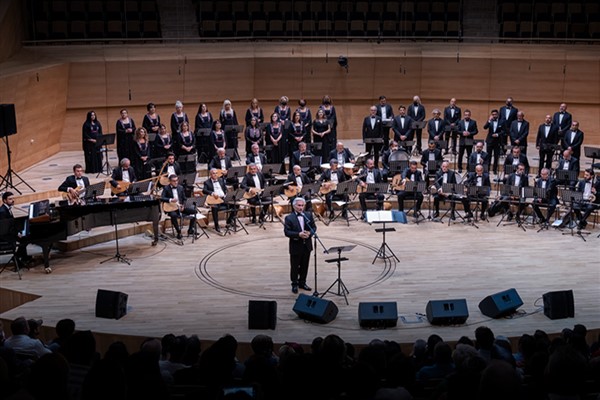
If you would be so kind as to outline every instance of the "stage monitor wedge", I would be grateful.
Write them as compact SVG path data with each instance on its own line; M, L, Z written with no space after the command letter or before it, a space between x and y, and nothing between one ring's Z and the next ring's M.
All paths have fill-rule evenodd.
M451 299L449 300L431 300L427 303L426 310L426 315L429 322L433 325L453 325L464 324L469 316L466 299Z
M396 302L361 302L358 309L359 325L364 328L381 328L396 327L398 318L397 305Z
M551 319L574 318L574 298L572 290L565 290L563 291L554 291L543 294L544 315Z
M127 305L128 295L124 293L108 290L98 289L97 294L95 312L96 317L112 319L119 319L127 314Z
M328 300L313 296L309 296L304 294L300 294L295 303L293 310L301 319L323 324L329 323L335 319L338 313L338 307L332 302Z
M248 310L248 329L262 329L264 330L269 329L273 330L276 328L277 314L277 301L266 301L250 300Z
M523 305L523 302L515 289L512 288L507 290L490 295L484 298L479 304L480 311L485 315L492 318L500 318L514 313L519 307Z

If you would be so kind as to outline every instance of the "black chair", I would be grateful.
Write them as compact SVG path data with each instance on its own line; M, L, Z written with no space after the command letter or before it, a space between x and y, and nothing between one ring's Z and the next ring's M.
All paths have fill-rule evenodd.
M15 272L17 272L20 280L22 279L21 272L21 267L17 255L17 245L15 241L0 240L0 256L10 256L10 258L0 269L0 274L6 269L9 264L13 263L15 267ZM10 235L11 224L4 223L0 225L0 237L5 238Z

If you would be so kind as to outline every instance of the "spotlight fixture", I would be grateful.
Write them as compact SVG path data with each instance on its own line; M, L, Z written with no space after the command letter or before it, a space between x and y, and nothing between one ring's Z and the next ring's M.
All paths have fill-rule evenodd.
M348 59L346 56L340 55L338 59L338 65L339 63L340 67L345 68L348 73Z

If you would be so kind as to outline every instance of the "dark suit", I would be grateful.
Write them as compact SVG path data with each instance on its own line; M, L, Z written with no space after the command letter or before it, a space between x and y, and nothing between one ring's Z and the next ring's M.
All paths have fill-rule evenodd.
M506 129L506 130L510 129L511 123L517 119L518 108L517 108L513 106L512 107L502 106L499 111L499 120ZM509 110L508 117L507 116L507 112L506 114L507 109Z
M577 178L579 174L580 170L579 160L572 156L568 162L565 158L560 158L556 171L573 171L575 175L574 179L570 180L557 180L559 184L563 185L567 185L572 188L574 188L577 182Z
M395 116L392 122L392 129L394 133L394 141L401 143L400 142L402 141L401 136L406 136L405 141L412 141L414 138L414 132L412 126L413 121L410 117L406 116L401 116L397 115L399 116ZM410 152L411 149L404 149ZM404 123L402 123L402 119L404 119Z
M385 104L383 107L385 108L386 114L386 119L391 120L394 118L393 107L389 104ZM382 108L381 104L377 104L379 105L376 105L377 110L376 115L382 118Z
M527 138L529 134L529 122L524 120L520 121L516 120L511 123L509 133L511 144L512 146L517 145L522 148L522 154L527 154ZM519 121L521 125L519 130ZM518 144L516 143L517 139L519 142Z
M376 116L374 118L374 123L372 124L370 115L363 120L362 133L363 142L366 139L383 138L383 131L381 118ZM384 144L376 143L365 143L365 151L373 155L374 161L377 167L379 160L379 153Z
M352 153L348 148L344 148L342 153L340 153L341 155L341 161L339 156L338 158L338 153L336 149L332 150L329 154L329 160L324 160L322 161L327 162L332 159L337 159L340 166L342 168L344 163L349 163L354 159L354 155Z
M309 151L308 150L302 154L301 154L299 150L292 152L292 158L290 161L290 168L291 170L294 165L301 165L301 159L305 157L311 157L311 159L314 155ZM315 172L316 170L319 166L314 166L310 168L308 167L303 167L301 168L302 172L306 173L314 179Z
M467 187L476 186L491 188L491 182L488 173L483 173L479 178L476 172L472 172L468 174L465 184ZM480 201L482 205L481 206L481 213L485 213L488 207L488 197L483 195L477 196L468 196L463 199L462 203L467 215L471 214L470 203L473 201Z
M452 195L447 193L443 194L436 192L434 196L434 204L435 212L439 214L439 205L440 201L445 201L446 198L453 199ZM435 179L434 184L438 190L443 188L443 179L444 173L442 169L437 171ZM447 170L447 176L446 183L451 184L457 184L456 173L451 170ZM451 206L452 213L454 213L455 205L452 201Z
M487 152L490 156L494 158L493 163L493 170L495 174L497 174L498 162L500 155L501 147L504 142L504 138L505 132L504 126L499 119L491 122L488 120L482 129L488 129L488 133L486 139L486 148ZM496 122L496 126L494 128L494 122Z
M448 105L444 110L443 117L445 121L447 126L454 124L454 130L446 132L445 139L447 143L446 150L448 150L450 143L452 137L452 149L456 152L456 140L457 134L460 135L460 132L457 131L456 128L458 122L461 118L461 107L453 106Z
M419 191L416 192L411 190L411 191L404 190L402 191L397 191L398 203L398 211L404 211L404 200L408 199L412 199L416 201L415 206L417 211L420 211L423 200L423 193ZM414 176L409 167L403 171L401 175L402 179L406 179L415 182L423 182L424 180L421 171L417 170L414 172Z
M255 157L257 157L252 153L251 152L247 154L245 163L248 165L252 163L256 163ZM259 152L258 156L259 158L260 164L263 165L267 164L267 160L265 154Z
M120 167L118 168L113 169L110 182L111 186L116 188L118 186L118 182L116 181L122 181L123 179L123 175L124 169ZM136 180L134 169L130 166L127 170L127 171L129 175L129 182L135 182ZM120 194L126 193L128 191L124 190L123 192L119 193Z
M427 176L430 172L433 173L438 170L441 165L443 158L442 153L440 149L436 148L432 151L428 148L423 151L420 163L423 167L423 173ZM433 152L433 159L436 163L434 168L430 170L428 168L428 161L430 161L430 156Z
M211 160L209 164L208 165L208 169L209 171L214 168L215 169L223 169L227 170L231 168L233 166L232 163L231 158L225 155L223 158L225 163L225 168L222 168L221 161L220 157L216 154Z
M74 189L78 187L77 182L75 175L69 175L65 180L58 188L58 191L63 192L67 192L69 187ZM86 176L82 176L81 179L83 180L85 187L91 186L89 180Z
M288 175L284 185L297 186L296 176L293 172ZM305 173L301 173L299 176L302 184L302 186L312 183L312 179ZM310 201L313 193L308 193L302 197L306 200L306 210L310 211L312 207ZM289 202L290 200L290 205L297 196L288 197Z
M594 210L600 208L600 179L596 178L593 186L596 190L594 202L586 202L579 204L574 204L574 210L576 215L579 220L579 228L584 229L587 224L587 219ZM586 181L583 179L578 182L577 191L582 193L585 191ZM581 212L582 209L584 211L582 216ZM584 201L588 201L585 198Z
M459 152L458 165L459 173L462 172L462 160L466 150L467 158L468 159L472 151L473 146L472 142L470 145L466 145L466 139L470 139L473 140L474 136L478 133L478 129L476 121L471 118L468 122L468 126L466 120L462 119L457 124L458 129L459 141ZM462 133L468 132L467 137Z
M544 167L550 169L554 152L550 147L552 145L557 145L559 138L559 130L558 125L552 123L548 125L548 129L546 132L546 123L539 125L537 136L536 134L536 146L539 150L539 166L538 170L540 170Z
M233 205L223 203L214 205L211 206L211 211L214 223L215 228L219 228L218 219L218 213L220 210L224 210L228 211L227 222L228 225L233 223L235 217L237 212L237 206L233 212ZM204 182L202 191L205 196L211 196L215 191L215 181L214 183L210 177ZM218 178L217 182L225 195L227 192L226 181L222 178Z
M470 155L468 161L468 169L471 173L472 172L474 171L474 167L478 164L480 164L489 168L490 160L489 154L487 152L483 151L481 153L473 152ZM478 157L482 161L478 162Z
M426 112L425 108L422 104L418 104L415 111L415 107L414 103L406 107L407 115L414 121L424 121L426 117ZM415 129L414 134L416 137L417 144L416 142L417 150L421 151L422 147L422 129Z
M427 129L429 137L429 140L444 140L444 134L446 123L443 119L439 118L437 119L433 118L428 121L427 125ZM436 130L436 121L438 122ZM439 145L436 146L439 148ZM438 137L438 139L434 138Z
M570 128L572 123L572 115L568 112L564 111L562 119L560 118L561 112L557 112L553 114L552 124L558 126L558 134L561 138Z
M168 167L171 166L172 166L174 174L179 176L180 175L182 174L182 171L180 166L178 162L176 161L174 161L172 165L167 163L164 168L162 172L168 174Z
M503 195L499 201L495 201L490 208L488 213L490 217L493 217L496 213L501 212L505 212L509 210L510 205L510 201L514 201L519 200L520 202L521 194L519 191L518 199L509 197L511 196ZM520 188L529 186L529 183L527 174L520 175L518 186L516 183L517 175L516 173L511 173L505 181L505 186L516 186ZM517 215L518 219L525 208L526 208L527 204L523 202L519 204Z
M584 133L579 130L575 131L574 138L571 130L567 130L564 135L562 141L562 147L563 151L571 147L573 152L572 154L575 158L579 159L580 157L581 147L583 143L584 137Z
M178 199L178 204L185 206L181 211L177 210L166 213L170 218L173 226L179 235L181 231L179 223L179 218L182 217L182 214L190 215L194 215L190 222L188 233L193 233L193 229L196 222L195 215L197 211L196 209L188 208L185 207L186 199L184 187L179 184L175 189L169 184L163 188L162 195L160 200L163 202L168 203L174 198L174 191L176 191Z
M312 213L306 211L303 216L304 226L304 231L310 232L310 237L305 239L299 236L302 231L302 227L299 221L299 217L294 211L285 217L284 224L284 230L285 236L289 238L290 270L290 280L293 287L306 285L306 281L310 259L310 254L313 250L312 237L317 228Z
M505 161L504 163L505 169L507 165L515 166L515 170L516 170L516 166L520 163L522 163L525 167L525 174L529 174L530 167L527 156L523 155L525 154L520 153L517 161L515 161L515 159L512 153L505 157Z
M384 195L381 193L359 193L359 200L363 214L363 217L367 209L366 200L369 199L377 199L377 210L383 209L383 205ZM378 168L374 167L370 172L372 172L374 180L374 183L379 183L383 182L383 176L381 172ZM360 179L363 183L367 181L367 176L369 171L364 167L359 173Z
M263 173L257 171L257 175L259 182L259 187L256 186L255 182L251 173L247 173L244 177L241 183L241 188L247 191L250 191L250 188L265 189L266 185L266 181ZM255 206L270 202L272 198L262 195L264 194L260 193L259 194L249 199L248 198L248 203ZM263 220L268 211L269 204L263 204L260 213L259 218ZM252 219L254 221L256 217L256 212L254 207L250 208Z
M0 241L4 241L16 246L18 242L16 250L16 255L19 260L19 262L24 263L27 256L27 252L26 248L28 243L26 237L18 238L18 230L16 221L11 211L5 203L0 206L0 224L6 226L6 234L0 236Z
M542 223L549 221L550 217L554 212L558 203L557 192L557 183L555 179L549 177L546 181L539 179L535 182L534 187L541 188L545 186L546 192L546 197L543 199L534 199L533 208L534 211ZM539 205L543 204L547 205L547 211L546 218L542 215Z
M348 201L348 196L344 194L337 195L337 190L332 190L326 194L326 203L329 211L333 214L332 204L333 200ZM330 182L333 172L331 169L326 169L321 175L318 182ZM341 168L339 168L334 172L337 176L337 182L339 183L343 182L347 179L345 174ZM343 205L344 214L346 214L347 204Z

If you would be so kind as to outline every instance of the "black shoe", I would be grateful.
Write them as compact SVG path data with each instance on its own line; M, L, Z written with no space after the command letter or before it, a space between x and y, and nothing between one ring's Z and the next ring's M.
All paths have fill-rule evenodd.
M251 219L251 223L254 224L256 224L256 217L252 217Z
M300 287L300 288L307 291L311 291L313 289L306 284L302 284L298 286Z
M432 216L434 219L439 217L439 213L440 212L436 211L432 214L434 215Z
M334 212L330 212L329 217L329 219L333 219L334 217Z
M454 213L451 213L450 219L454 221L455 219L456 221L456 217Z
M473 214L470 212L466 214L465 213L465 218L473 218Z
M177 234L177 239L182 239L182 235L180 231L178 231Z
M221 233L221 230L219 226L215 226L215 231L219 233Z
M298 292L298 286L296 285L292 285L292 292L295 294L299 293Z
M158 238L154 238L151 244L151 246L157 246L158 240Z
M509 212L507 216L507 221L509 222L513 220L513 216L514 217L512 212Z

